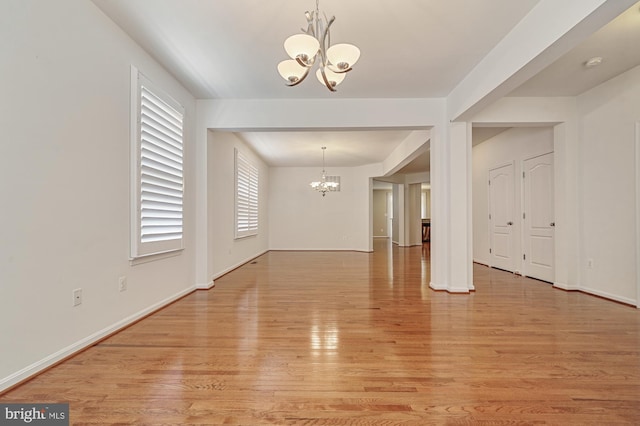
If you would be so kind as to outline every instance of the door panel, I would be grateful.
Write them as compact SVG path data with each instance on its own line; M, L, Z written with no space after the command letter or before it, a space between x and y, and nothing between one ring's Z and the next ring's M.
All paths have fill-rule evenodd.
M496 169L490 170L489 183L490 226L491 266L510 271L513 271L514 258L513 227L514 196L513 185L513 163Z
M527 160L524 163L524 201L525 213L523 221L524 237L524 275L550 282L554 281L555 272L554 267L554 176L553 152Z

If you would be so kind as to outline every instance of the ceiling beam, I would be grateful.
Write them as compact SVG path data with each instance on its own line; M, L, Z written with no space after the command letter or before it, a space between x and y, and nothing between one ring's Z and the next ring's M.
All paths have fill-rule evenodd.
M447 115L450 121L468 121L478 112L495 101L503 97L552 63L634 4L638 0L541 0L513 29L510 33L497 44L483 59L454 89L447 98Z

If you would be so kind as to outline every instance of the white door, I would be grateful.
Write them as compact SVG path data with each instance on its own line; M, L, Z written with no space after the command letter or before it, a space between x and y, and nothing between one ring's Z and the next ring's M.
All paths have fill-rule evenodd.
M490 252L491 266L513 272L514 258L513 226L514 220L513 214L514 210L514 187L513 182L514 168L513 163L496 169L490 170L489 175L489 207L490 211L489 215L490 233Z
M553 152L544 155L532 158L524 161L523 169L524 173L523 178L524 207L523 222L523 255L524 275L550 282L554 282L554 173Z

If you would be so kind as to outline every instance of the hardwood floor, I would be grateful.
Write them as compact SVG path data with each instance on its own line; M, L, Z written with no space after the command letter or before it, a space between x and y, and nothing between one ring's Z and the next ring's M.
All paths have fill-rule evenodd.
M194 293L0 397L0 402L70 402L71 424L306 424L310 425L545 424L640 424L640 313L637 309L579 293L559 291L544 283L476 265L474 269L476 292L469 295L455 295L429 290L428 246L390 249L387 240L376 240L374 254L347 252L270 252L216 281L215 289Z

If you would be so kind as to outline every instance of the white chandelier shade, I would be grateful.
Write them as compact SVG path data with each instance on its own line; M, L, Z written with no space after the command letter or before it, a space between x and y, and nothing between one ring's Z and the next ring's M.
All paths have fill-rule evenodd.
M318 69L316 73L317 79L331 91L336 91L335 87L344 80L346 72L351 71L353 66L360 59L360 50L354 45L342 43L331 46L330 39L330 27L335 20L335 16L330 19L320 17L319 6L319 0L316 0L316 9L312 12L306 11L305 16L308 24L306 32L288 37L284 43L285 50L291 59L283 61L278 64L278 71L282 78L286 80L288 86L294 86L302 82L307 76L310 70L318 62Z
M292 59L282 61L278 65L278 70L281 75L288 75L287 79L291 85L301 82L306 76L308 69L299 65L297 61Z
M341 83L345 79L346 75L343 73L339 73L332 71L329 67L325 67L324 72L325 76L323 78L322 69L318 69L316 73L317 78L320 83L326 85L328 84L334 87ZM325 83L325 78L326 77L327 81Z
M346 70L351 69L353 65L357 62L360 56L360 50L354 45L342 43L331 46L327 51L327 58L330 64L331 64L339 70L343 72Z
M297 34L287 38L284 43L284 46L287 53L292 59L299 59L303 62L302 66L308 65L310 60L314 59L320 47L320 44L318 40L312 36L307 34Z

